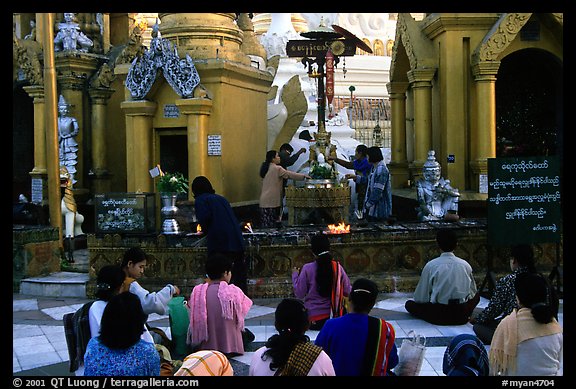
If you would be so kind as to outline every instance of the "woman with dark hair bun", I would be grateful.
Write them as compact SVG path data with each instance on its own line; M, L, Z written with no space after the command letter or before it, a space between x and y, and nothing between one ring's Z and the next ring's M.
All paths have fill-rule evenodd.
M95 337L99 335L100 329L100 325L103 313L106 306L112 297L119 293L125 278L125 272L117 265L108 265L101 268L98 273L96 283L96 290L95 294L97 299L91 306L89 312L89 320L91 333L91 337Z
M348 296L351 289L350 280L341 264L335 260L330 250L330 243L328 237L321 233L311 237L311 249L316 258L313 262L305 263L300 271L296 266L292 272L292 280L295 296L303 300L308 310L311 325L310 329L319 330L329 318L342 316L344 312L344 297Z
M264 346L255 351L250 364L249 376L335 376L331 359L320 347L313 344L305 333L309 328L308 313L302 301L294 298L285 298L278 304L275 314L275 327L278 333L270 337Z
M519 308L503 319L496 329L489 349L490 374L505 376L547 376L562 375L563 345L563 331L555 316L554 308L550 304L552 297L551 289L547 280L541 274L523 273L517 276L515 282L515 290Z

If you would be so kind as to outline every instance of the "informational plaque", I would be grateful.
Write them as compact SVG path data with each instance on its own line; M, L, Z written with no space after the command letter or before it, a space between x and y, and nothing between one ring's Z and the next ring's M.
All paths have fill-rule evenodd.
M144 233L153 232L155 228L155 210L154 193L125 193L121 192L117 193L95 194L96 229L96 233Z
M178 107L174 104L165 104L164 107L164 118L179 118L180 116L180 112Z
M217 156L222 155L221 148L221 135L208 135L208 155L211 156Z
M496 246L501 245L529 244L540 242L559 242L562 222L561 203L561 193L560 162L558 156L536 156L534 157L497 158L488 159L488 237L489 243Z
M35 204L37 204L42 203L43 199L43 183L41 178L32 178L31 181L31 202Z

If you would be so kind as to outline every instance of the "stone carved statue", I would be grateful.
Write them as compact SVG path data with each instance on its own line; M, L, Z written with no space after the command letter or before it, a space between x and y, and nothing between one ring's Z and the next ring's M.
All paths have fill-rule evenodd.
M458 211L458 200L460 196L459 191L451 187L450 181L441 178L441 169L440 165L436 160L434 150L428 151L428 157L423 167L423 179L419 179L416 184L418 203L419 205L417 209L419 221L442 220L447 220L454 221L458 219L457 213Z
M61 210L63 218L63 222L65 241L67 244L68 257L67 258L69 263L74 263L73 253L74 249L74 237L84 234L81 227L85 217L77 211L77 205L74 198L72 178L65 166L60 166L60 184L61 188L64 188L64 194L61 201Z
M60 162L60 166L65 166L69 175L70 175L72 183L76 183L74 176L76 172L78 144L75 138L79 132L79 126L77 120L73 117L69 116L69 105L61 94L59 98L58 108L59 112L58 123L59 157Z
M84 34L81 30L79 24L75 22L75 13L64 13L65 22L59 23L58 28L59 31L54 39L54 49L56 52L61 51L77 50L81 52L88 52L89 49L93 47L93 41Z

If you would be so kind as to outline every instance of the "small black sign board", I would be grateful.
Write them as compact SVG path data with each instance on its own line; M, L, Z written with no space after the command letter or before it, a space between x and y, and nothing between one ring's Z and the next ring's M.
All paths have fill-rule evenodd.
M495 158L488 159L488 239L489 243L496 246L550 242L560 242L560 237L562 220L561 205L561 193L560 164L558 156L537 156L533 157Z
M116 193L95 194L95 220L96 224L95 229L96 233L147 233L154 232L155 228L155 200L154 193L141 193L120 192Z
M291 40L287 42L286 50L288 57L310 57L325 56L327 52L331 47L331 44L335 41L325 40ZM343 53L336 55L343 56L354 56L356 49L355 43L351 40L337 40L344 44Z

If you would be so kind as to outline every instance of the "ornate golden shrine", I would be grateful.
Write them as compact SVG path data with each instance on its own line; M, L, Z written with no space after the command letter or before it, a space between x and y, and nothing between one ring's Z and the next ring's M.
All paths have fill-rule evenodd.
M349 210L351 199L351 192L350 187L345 183L332 185L328 184L308 185L304 187L287 186L286 191L286 205L288 208L288 225L308 224L312 223L317 224L325 224L349 221ZM331 180L322 180L325 181L333 181Z

